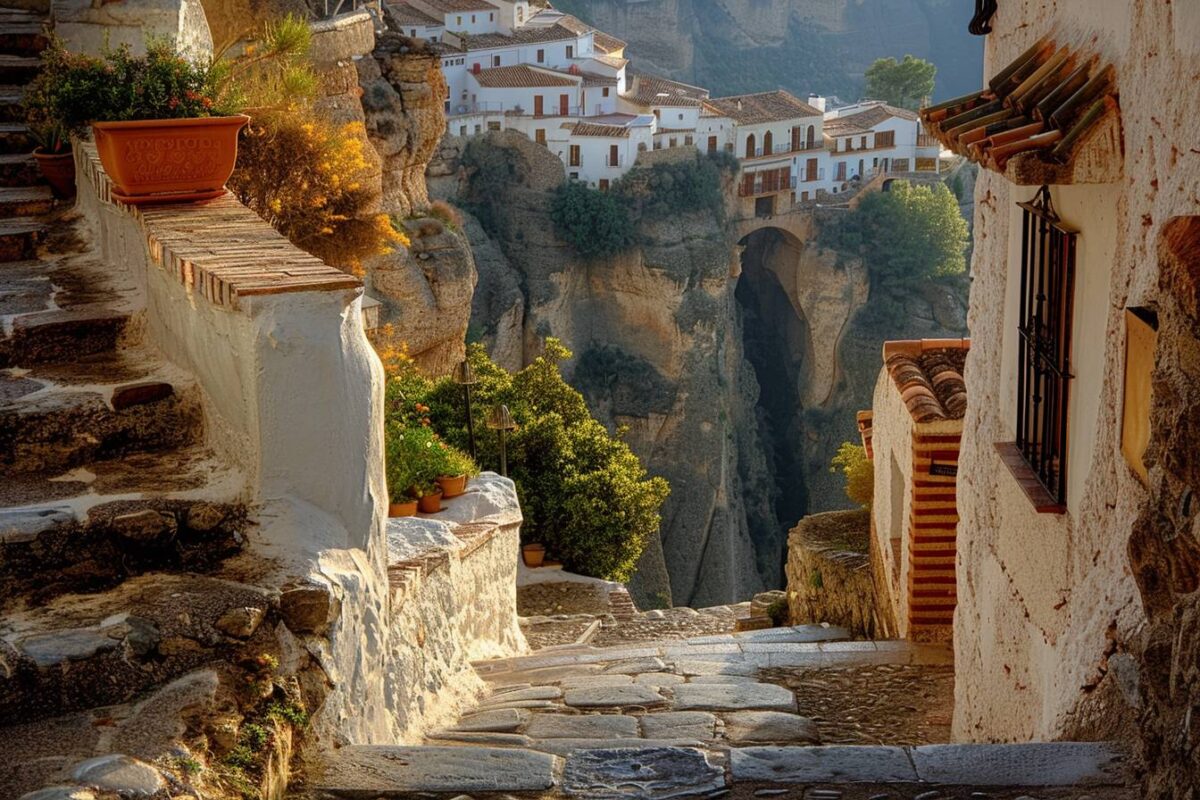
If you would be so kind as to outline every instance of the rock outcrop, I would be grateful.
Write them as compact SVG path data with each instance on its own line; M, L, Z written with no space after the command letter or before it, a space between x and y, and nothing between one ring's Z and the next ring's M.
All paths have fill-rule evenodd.
M454 225L428 216L429 204L425 173L445 128L442 101L446 89L437 54L423 43L390 31L378 35L372 55L354 62L368 139L380 157L382 209L402 221L413 246L375 258L367 265L370 293L383 304L381 323L388 325L396 340L404 343L420 367L433 374L444 374L462 359L477 273L468 240Z

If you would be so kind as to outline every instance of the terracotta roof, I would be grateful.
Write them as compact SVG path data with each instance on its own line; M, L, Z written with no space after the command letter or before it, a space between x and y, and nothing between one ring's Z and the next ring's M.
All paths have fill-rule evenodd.
M585 87L604 86L612 87L617 85L618 80L616 76L601 75L596 73L586 72L581 72L583 79L583 84Z
M626 42L608 34L600 31L595 31L593 38L593 42L596 47L607 53L612 53L621 50L627 46Z
M970 343L970 339L933 339L885 342L883 350L884 363L911 416L919 423L962 419L966 411L967 399L966 388L962 373Z
M578 136L605 137L610 138L628 138L630 134L630 128L621 126L580 122L576 123L566 123L561 126L571 131L573 135Z
M509 88L563 86L578 86L582 78L548 70L539 69L523 64L485 69L471 73L480 86L490 88Z
M1089 134L1101 128L1101 121L1113 113L1119 123L1119 106L1116 94L1115 70L1092 55L1058 43L1047 35L993 77L982 91L923 109L919 114L929 131L945 146L993 170L1004 171L1009 158L1030 152L1044 162L1067 165Z
M576 40L577 36L569 30L556 24L548 26L528 26L516 29L511 35L499 33L469 34L462 34L463 43L462 52L522 45Z
M386 7L395 21L400 24L428 26L443 26L443 21L435 18L407 3L389 3Z
M853 121L847 118L830 118L823 121L823 132L828 135L837 136L864 134L870 132L870 128L865 128Z
M564 14L554 23L571 31L577 35L582 35L594 30L594 28L572 15L568 14Z
M629 63L629 59L605 55L601 55L599 56L593 56L592 59L611 67L618 69L624 67Z
M800 100L784 90L770 92L710 99L705 102L706 108L720 115L732 119L739 124L745 125L779 121L803 117L823 117L822 111Z
M428 5L445 13L451 13L477 11L497 11L498 7L483 0L422 0Z
M697 106L708 97L708 91L702 88L643 73L634 73L628 76L632 79L632 87L626 95L626 99L644 106Z
M873 127L891 118L899 118L914 121L919 120L917 112L881 103L870 106L859 112L834 117L829 121L848 121L868 129Z

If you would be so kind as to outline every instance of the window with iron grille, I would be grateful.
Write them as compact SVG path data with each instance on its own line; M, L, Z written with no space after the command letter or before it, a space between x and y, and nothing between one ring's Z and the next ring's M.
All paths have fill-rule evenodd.
M1061 507L1066 501L1067 459L1067 421L1071 379L1071 341L1077 232L1064 225L1053 208L1049 187L1043 186L1033 200L1019 204L1023 211L1020 297L1016 443L1021 455L1041 484Z

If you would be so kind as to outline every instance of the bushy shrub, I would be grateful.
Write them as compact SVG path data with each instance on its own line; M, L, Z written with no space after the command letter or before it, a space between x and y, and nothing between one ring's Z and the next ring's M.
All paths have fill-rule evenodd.
M845 491L849 499L863 507L870 507L873 501L874 479L874 471L873 462L867 458L865 447L844 441L831 461L831 472L841 471L845 478Z
M443 200L437 200L430 204L429 212L431 216L439 220L453 230L458 230L462 228L463 223L463 219L460 213L455 207Z
M634 224L626 205L613 193L597 191L580 182L570 181L557 188L552 200L550 214L557 234L572 245L581 256L592 258L610 256L627 249L633 242Z
M614 185L613 192L627 201L637 219L665 219L682 213L709 212L721 217L724 211L724 194L722 188L722 173L737 170L737 160L732 155L720 151L709 155L697 153L694 159L658 163L646 168L634 168Z
M275 113L258 116L248 125L241 140L237 167L228 184L237 197L296 245L332 265L352 273L361 274L363 259L409 244L406 236L395 228L385 214L367 212L376 199L370 181L373 172L365 157L362 123L351 123L337 127L304 111Z
M495 146L484 137L473 137L466 144L460 157L460 163L466 172L468 179L466 195L462 198L465 205L479 221L486 232L494 238L507 238L507 218L503 210L510 190L517 180L515 156L509 149Z
M480 464L496 469L499 463L498 436L484 424L489 410L498 403L507 405L518 428L507 435L509 473L517 485L525 521L521 530L524 541L543 543L569 570L614 580L628 580L650 537L658 534L660 509L670 490L664 479L648 476L643 465L627 444L592 417L581 394L564 381L558 364L571 355L558 341L548 338L543 355L520 372L510 373L492 362L481 345L471 345L467 354L478 381L473 388L474 423ZM448 378L430 382L404 367L391 378L408 403L421 402L432 427L446 442L462 450L468 444L463 388ZM400 412L389 400L389 423Z

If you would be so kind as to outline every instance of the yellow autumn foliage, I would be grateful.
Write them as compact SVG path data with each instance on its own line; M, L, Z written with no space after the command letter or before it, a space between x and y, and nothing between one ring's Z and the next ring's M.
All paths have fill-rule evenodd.
M362 260L410 244L403 232L395 229L386 214L369 211L379 199L371 188L372 166L366 158L363 124L355 122L337 126L319 119L307 111L273 113L256 117L247 127L239 145L237 168L227 185L237 197L300 248L349 273L362 274Z

